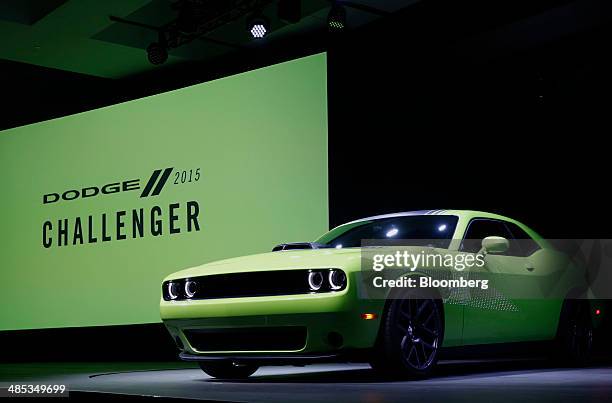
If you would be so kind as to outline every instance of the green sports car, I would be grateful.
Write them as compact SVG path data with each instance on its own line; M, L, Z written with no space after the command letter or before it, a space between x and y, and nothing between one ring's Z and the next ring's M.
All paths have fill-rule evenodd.
M176 272L163 281L160 308L162 320L179 348L181 359L198 362L205 373L213 377L231 379L248 377L262 365L293 364L300 365L319 362L369 362L375 370L393 376L426 376L435 368L441 348L532 341L556 341L564 357L576 363L585 363L589 356L599 312L590 298L584 270L524 224L500 215L475 211L434 210L391 214L362 219L336 227L313 242L280 244L272 252L223 260ZM429 254L476 262L472 267L459 269L438 263L424 268L424 260L405 270L370 267L372 252L384 251L387 247L375 245L377 240L386 241L401 238L401 248L415 256ZM384 282L390 286L372 290L389 278L394 279L427 278L422 287L409 287L407 281ZM460 274L462 282L452 283Z

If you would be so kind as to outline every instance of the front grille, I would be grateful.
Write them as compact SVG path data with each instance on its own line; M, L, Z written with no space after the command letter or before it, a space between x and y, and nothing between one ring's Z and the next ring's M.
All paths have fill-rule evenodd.
M277 327L239 328L195 329L184 330L184 333L191 346L196 350L202 352L225 351L293 351L300 350L305 347L307 331L305 327L295 326Z
M329 283L328 276L330 269L316 269L312 270L304 269L282 270L233 273L202 276L163 282L162 286L163 300L184 299L209 299L269 296L305 294L314 292L309 287L308 278L309 272L321 272L325 283L315 292L328 292L341 291L346 288L346 281L338 289L332 289ZM171 298L168 290L171 283L176 285L175 298ZM194 286L189 290L193 295L186 295L185 286L187 281L193 282Z

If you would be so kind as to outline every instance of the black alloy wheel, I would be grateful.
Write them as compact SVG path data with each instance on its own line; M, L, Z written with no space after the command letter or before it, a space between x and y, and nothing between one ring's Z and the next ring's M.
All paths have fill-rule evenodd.
M442 304L440 300L429 298L406 298L392 301L389 306L384 316L377 347L371 362L373 368L389 376L396 377L426 377L431 373L437 362L439 352L443 338L443 321Z

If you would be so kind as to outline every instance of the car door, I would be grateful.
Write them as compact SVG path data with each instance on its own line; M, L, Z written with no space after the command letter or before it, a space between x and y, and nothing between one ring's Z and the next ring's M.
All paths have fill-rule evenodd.
M536 250L524 251L505 221L492 219L475 218L468 225L459 250L468 253L479 253L483 238L490 236L499 236L509 240L509 249L503 254L486 254L483 267L472 269L472 276L490 278L488 290L474 289L470 290L470 297L465 301L463 338L464 344L476 344L525 341L544 339L548 337L551 327L557 322L544 316L549 310L546 305L548 301L522 297L518 291L535 290L538 285L534 263L530 257Z
M518 266L510 268L511 272L518 281L514 288L521 287L522 291L513 297L518 303L529 307L529 318L532 323L525 331L527 339L534 340L542 340L551 339L556 336L558 321L565 296L575 287L583 287L582 278L575 278L576 271L570 269L573 264L567 255L550 247L543 247L518 225L511 222L504 223L512 234L513 238L511 242L515 242L527 261L525 268L529 273L525 274L522 267Z

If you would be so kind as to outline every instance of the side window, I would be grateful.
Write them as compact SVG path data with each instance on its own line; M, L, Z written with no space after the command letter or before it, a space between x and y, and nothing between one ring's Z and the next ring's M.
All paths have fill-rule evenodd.
M502 221L483 219L474 219L469 224L466 233L462 242L460 250L465 252L476 253L481 249L483 239L489 236L499 236L511 240L512 235ZM512 246L513 242L510 242L510 250L504 254L507 255L515 255Z
M522 229L517 225L513 223L507 222L506 224L512 234L514 239L518 240L518 244L522 252L522 256L529 256L531 255L541 248L538 243L534 240Z

